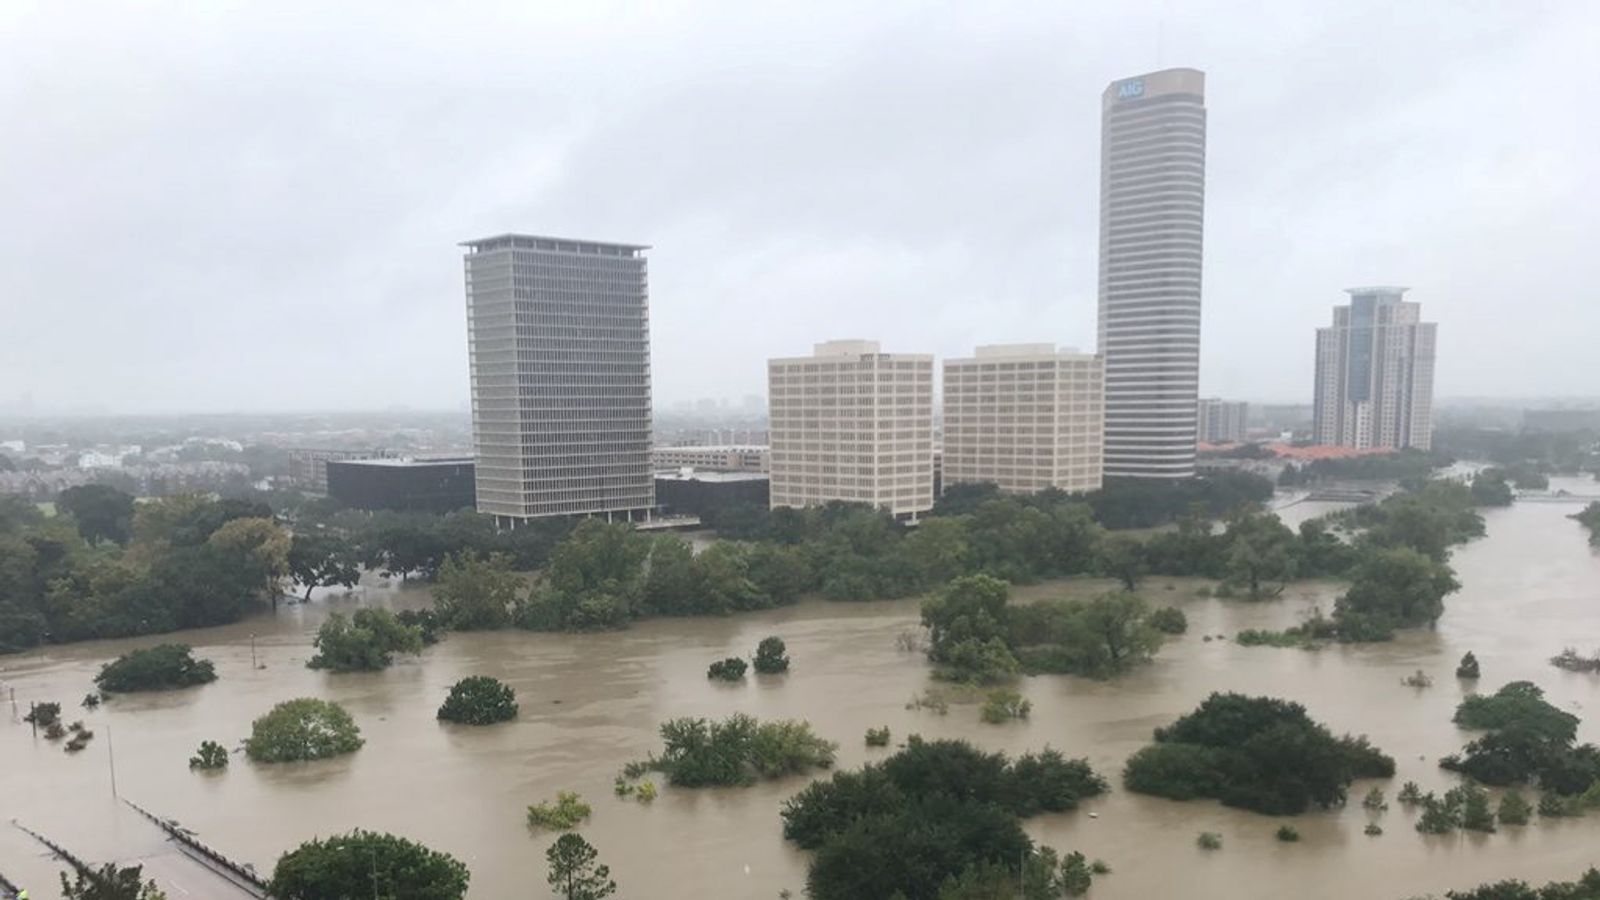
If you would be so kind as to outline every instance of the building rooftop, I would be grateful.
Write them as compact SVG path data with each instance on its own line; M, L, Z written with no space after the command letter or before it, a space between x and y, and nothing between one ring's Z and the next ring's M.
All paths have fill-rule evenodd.
M462 455L383 458L329 461L329 464L343 466L349 465L395 467L421 467L425 466L470 464L475 462L474 455Z
M600 241L550 236L508 233L462 242L458 246L468 247L474 252L510 248L534 249L603 255L624 255L631 256L638 252L650 249L649 245Z
M751 452L768 451L769 445L680 445L658 446L652 448L652 452L669 452L673 451L688 452Z
M721 483L765 481L771 479L767 473L749 472L710 472L685 468L674 470L660 471L655 473L656 480L715 482Z
M1363 287L1354 287L1345 289L1350 295L1366 295L1370 294L1389 295L1402 295L1411 288L1403 286L1367 286Z

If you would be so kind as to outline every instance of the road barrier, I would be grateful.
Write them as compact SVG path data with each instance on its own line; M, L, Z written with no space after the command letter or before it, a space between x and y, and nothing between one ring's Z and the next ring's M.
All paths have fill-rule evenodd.
M235 862L198 840L194 835L180 827L175 820L163 819L125 798L123 802L167 833L190 856L259 898L270 898L267 882L250 866Z

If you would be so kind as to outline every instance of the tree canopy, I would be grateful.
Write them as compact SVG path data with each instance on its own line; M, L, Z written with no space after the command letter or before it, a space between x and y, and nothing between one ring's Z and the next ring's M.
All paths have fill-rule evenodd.
M1250 697L1233 693L1214 693L1193 712L1154 732L1155 742L1136 752L1126 763L1123 782L1129 790L1180 800L1215 798L1228 805L1274 815L1297 814L1315 805L1324 808L1342 803L1353 778L1393 776L1394 761L1370 745L1365 738L1335 737L1323 726L1313 721L1300 704L1264 697Z
M487 725L511 720L518 715L518 707L514 693L510 687L489 676L472 676L460 680L453 685L448 696L437 712L438 720L470 725Z
M363 744L359 729L346 711L336 703L312 698L300 698L279 703L269 712L253 721L251 736L244 741L246 753L254 761L268 763L315 760L357 751Z
M358 829L346 834L308 841L278 859L269 886L270 893L281 900L332 900L338 898L384 897L394 900L459 900L465 895L470 878L467 866L452 856L401 837Z
M423 647L422 630L419 626L403 624L391 611L375 608L362 608L349 617L339 612L330 612L313 642L318 651L307 663L308 667L341 672L382 670L391 665L395 653L420 653Z
M111 692L124 692L170 690L208 683L217 679L211 660L195 660L190 646L181 644L163 644L154 647L132 651L103 666L94 681L101 690Z

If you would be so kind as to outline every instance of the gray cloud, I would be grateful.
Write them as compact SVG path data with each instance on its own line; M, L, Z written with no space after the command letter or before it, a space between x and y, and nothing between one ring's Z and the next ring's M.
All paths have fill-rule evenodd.
M1099 92L1108 80L1169 64L1207 70L1210 126L1203 391L1266 401L1310 397L1312 332L1350 284L1405 283L1442 329L1438 391L1455 395L1600 394L1600 367L1586 364L1600 321L1594 302L1600 129L1585 111L1600 107L1600 7L1581 3L1363 3L882 4L478 5L460 8L390 3L123 6L43 3L0 10L0 331L0 407L27 391L41 408L98 406L121 411L461 406L466 372L458 241L508 229L650 243L657 400L763 392L765 358L804 352L814 340L861 335L896 350L961 354L980 341L1041 340L1094 345Z

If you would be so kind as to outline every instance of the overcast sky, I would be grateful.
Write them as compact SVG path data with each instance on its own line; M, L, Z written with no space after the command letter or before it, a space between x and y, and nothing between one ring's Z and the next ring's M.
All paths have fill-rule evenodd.
M764 361L830 338L877 338L887 350L965 355L975 343L1021 341L1094 346L1100 91L1113 79L1180 64L1206 71L1209 114L1202 392L1257 401L1310 401L1313 334L1349 285L1402 284L1440 326L1439 395L1600 395L1600 60L1600 2L1163 2L702 4L306 2L100 4L4 0L0 23L0 406L128 412L465 407L467 380L460 241L510 230L649 244L656 403L766 392Z

